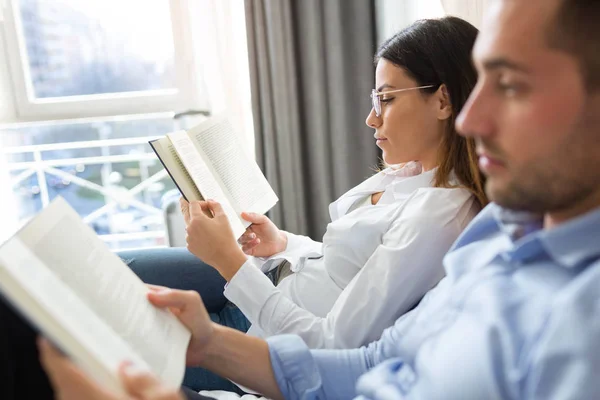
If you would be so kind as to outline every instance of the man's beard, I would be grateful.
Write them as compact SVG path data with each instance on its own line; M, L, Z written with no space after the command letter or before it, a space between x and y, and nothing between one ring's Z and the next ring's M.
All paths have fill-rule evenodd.
M518 211L526 211L538 213L551 213L569 209L585 200L600 190L600 135L588 129L587 131L577 130L558 146L556 151L552 154L529 161L528 165L511 165L510 158L505 156L506 152L502 151L495 144L482 141L481 145L491 156L496 156L505 163L506 172L509 176L508 181L501 186L499 180L489 175L486 184L486 192L490 200L504 207ZM598 141L594 140L593 136L597 137Z
M554 212L567 209L582 201L600 188L589 183L589 179L584 179L580 176L575 177L568 173L548 170L538 167L529 167L520 173L514 174L509 182L501 187L497 184L493 177L488 177L486 184L486 192L490 200L503 207L518 211L526 211L538 213Z

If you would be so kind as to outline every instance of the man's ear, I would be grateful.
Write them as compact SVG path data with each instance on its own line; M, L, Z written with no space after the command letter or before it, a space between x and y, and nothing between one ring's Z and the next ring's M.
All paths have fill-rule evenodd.
M446 120L452 116L453 110L448 91L446 85L442 84L438 89L435 94L437 111L437 116L438 120Z

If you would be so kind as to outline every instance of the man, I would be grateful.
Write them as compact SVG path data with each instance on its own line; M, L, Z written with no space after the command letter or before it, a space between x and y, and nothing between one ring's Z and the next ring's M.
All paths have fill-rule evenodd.
M486 189L494 203L483 211L457 242L444 261L448 276L424 298L416 309L402 317L373 344L356 350L309 350L297 336L272 337L265 342L210 323L197 294L164 289L148 296L156 306L180 309L179 316L193 332L187 361L214 371L273 398L302 398L419 399L596 398L600 392L600 380L595 376L600 367L600 350L597 345L600 334L600 55L596 50L600 44L600 2L595 0L492 0L473 56L480 74L479 82L457 123L463 134L477 138L481 167L488 178ZM48 345L42 345L42 359L61 398L112 398L99 394L98 388ZM124 381L136 398L175 398L179 394L166 391L150 376L131 377ZM225 223L219 205L201 204L215 213L213 220L203 214L197 202L191 206L191 230L209 233L213 224ZM210 248L201 258L214 265L224 261ZM215 249L221 238L206 236Z

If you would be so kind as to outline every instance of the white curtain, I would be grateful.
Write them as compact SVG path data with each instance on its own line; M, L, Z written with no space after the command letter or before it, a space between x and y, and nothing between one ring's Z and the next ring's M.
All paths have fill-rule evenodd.
M478 28L481 28L483 17L487 4L487 0L441 0L444 10L447 14L457 16L468 21Z
M250 79L245 19L245 11L244 0L195 0L190 2L190 11L195 17L196 22L192 27L191 35L196 54L200 57L198 61L199 69L198 74L205 77L205 90L210 100L210 108L215 113L226 113L237 132L241 133L246 145L249 155L254 156L254 131L250 86Z

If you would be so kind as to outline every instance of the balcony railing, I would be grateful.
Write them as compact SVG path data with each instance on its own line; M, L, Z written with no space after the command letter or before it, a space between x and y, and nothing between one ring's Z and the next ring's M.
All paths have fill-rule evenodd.
M132 242L136 243L143 242L161 245L165 243L165 232L163 214L160 204L156 204L156 199L149 199L147 195L149 190L159 182L170 183L170 179L164 168L157 169L157 158L146 143L159 136L120 138L58 143L11 146L0 148L1 156L7 157L13 191L27 184L26 180L36 178L39 189L39 199L43 208L52 200L47 177L55 177L61 182L83 188L104 200L104 204L83 215L84 221L93 226L104 217L108 222L108 230L98 235L113 248L131 247L120 243ZM136 163L139 167L139 183L129 188L112 185L110 180L112 169L123 163ZM151 219L151 229L127 229L123 231L115 228L112 223L113 218L121 209L135 210L139 218ZM95 182L90 179L62 169L72 169L76 166L81 170L88 166L101 166L101 180L99 185L97 177ZM111 154L111 147L131 146L141 150L133 154ZM100 149L100 155L77 157L68 157L75 151L84 149ZM68 151L65 158L44 157L44 153ZM149 173L149 165L152 165L157 172Z

